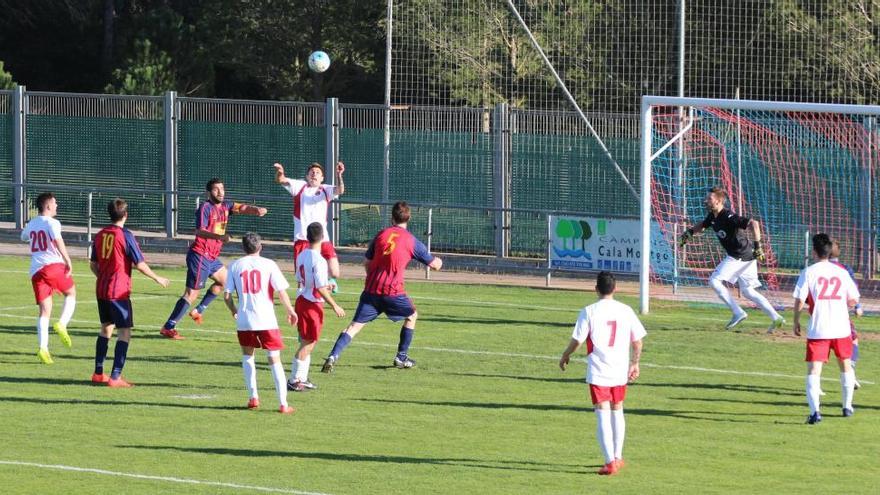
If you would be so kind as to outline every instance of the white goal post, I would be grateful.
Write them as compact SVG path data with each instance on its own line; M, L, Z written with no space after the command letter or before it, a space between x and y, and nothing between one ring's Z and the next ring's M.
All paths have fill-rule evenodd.
M642 96L640 115L640 219L641 225L640 310L643 315L649 312L652 280L657 281L652 253L652 229L665 224L661 247L671 253L674 278L668 284L674 295L681 273L698 273L703 278L711 269L702 267L698 270L685 267L680 258L706 256L696 251L680 253L675 241L682 226L699 222L700 195L720 174L711 167L722 168L733 195L729 194L734 211L741 212L746 197L746 213L756 214L761 222L779 210L798 219L776 221L777 237L789 236L775 245L782 275L788 282L809 257L808 239L810 233L831 232L850 243L848 254L861 276L872 279L877 270L876 252L878 244L877 183L880 133L877 124L880 106L652 96ZM663 186L655 182L664 180L676 191L669 203L689 194L692 200L683 208L673 204L677 217L675 221L664 221L664 211L652 211L652 205L659 210L666 206L654 196ZM833 214L816 215L815 190L836 209ZM707 171L701 179L680 171L686 167L702 167ZM703 234L706 249L715 248L718 242ZM694 145L701 135L705 141ZM756 185L743 185L751 179ZM654 244L660 239L655 231ZM702 150L704 156L693 157ZM658 178L660 172L669 174Z

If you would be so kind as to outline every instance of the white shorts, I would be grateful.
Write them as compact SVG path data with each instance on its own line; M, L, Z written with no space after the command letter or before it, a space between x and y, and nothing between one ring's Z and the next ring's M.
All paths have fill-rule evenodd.
M741 261L730 256L726 256L711 275L710 279L719 279L734 284L738 283L742 289L751 287L756 288L762 285L758 277L757 266L756 260L746 261Z

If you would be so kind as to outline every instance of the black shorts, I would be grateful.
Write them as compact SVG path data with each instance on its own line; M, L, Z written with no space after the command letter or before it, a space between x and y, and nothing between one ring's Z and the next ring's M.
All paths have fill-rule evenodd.
M133 313L130 299L118 300L104 300L98 299L97 302L100 322L103 324L112 324L119 328L133 328Z

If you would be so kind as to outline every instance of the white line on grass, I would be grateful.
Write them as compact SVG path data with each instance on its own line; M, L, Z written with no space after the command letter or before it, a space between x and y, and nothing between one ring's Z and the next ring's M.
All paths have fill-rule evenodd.
M300 495L329 495L318 492L311 492L289 489L257 486L240 484L172 477L149 475L110 471L101 469L87 468L72 466L34 463L30 462L0 460L0 464L5 465L32 467L42 469L49 469L87 473L167 482L195 485L213 486L226 488L239 489L272 493L278 493Z
M803 379L803 375L795 375L767 372L730 370L672 365L662 365L642 362L643 366L661 369L669 369L749 376L755 376L785 378ZM560 356L537 355L521 353L513 353L449 348L427 347L418 346L417 349L435 352L518 358L550 360L558 360ZM197 333L212 333L232 336L234 331L215 330L200 328L193 331ZM390 348L396 348L397 344L389 344L369 342L360 340L358 344L366 346ZM28 317L0 313L0 317L5 317L21 319L33 319ZM861 383L873 385L875 382L867 380L860 380ZM282 338L293 341L298 337L289 336ZM322 342L333 343L334 339L321 339ZM823 378L823 381L838 381L833 378ZM79 323L95 323L78 320L70 320ZM159 325L146 325L158 327Z

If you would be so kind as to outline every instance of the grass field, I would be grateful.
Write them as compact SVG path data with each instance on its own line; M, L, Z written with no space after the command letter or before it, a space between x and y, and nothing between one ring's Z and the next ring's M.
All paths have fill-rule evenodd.
M825 368L823 423L805 426L803 343L799 339L765 337L766 318L755 310L740 333L721 330L730 315L718 306L689 306L655 302L644 322L647 330L641 380L628 390L626 468L611 479L593 474L602 463L581 362L562 373L556 364L580 308L596 299L591 292L409 282L408 288L420 310L419 326L411 353L420 365L411 371L391 368L399 326L384 319L367 327L348 348L332 376L319 373L320 364L346 321L328 315L324 335L313 359L311 377L321 388L316 392L289 395L297 414L280 416L264 354L258 355L258 379L264 408L248 411L233 323L219 300L207 311L202 328L185 321L179 328L187 341L161 339L157 332L183 287L183 269L157 270L173 281L165 290L136 273L134 302L136 326L124 376L137 385L129 390L90 385L97 320L93 278L83 262L75 267L80 302L70 328L75 346L66 350L52 334L53 367L39 364L36 357L35 314L25 258L0 257L0 409L0 453L0 490L4 493L239 493L414 494L603 493L876 493L880 439L880 364L877 316L857 322L864 335L858 372L863 387L855 395L856 416L841 419L837 365ZM362 282L344 280L341 304L352 314ZM295 331L288 329L284 368L289 370Z

